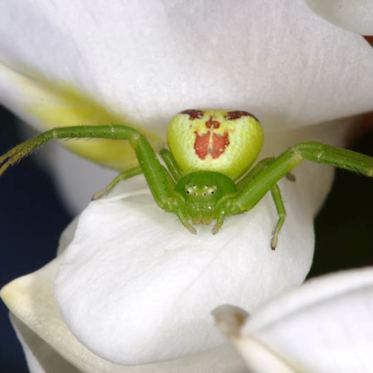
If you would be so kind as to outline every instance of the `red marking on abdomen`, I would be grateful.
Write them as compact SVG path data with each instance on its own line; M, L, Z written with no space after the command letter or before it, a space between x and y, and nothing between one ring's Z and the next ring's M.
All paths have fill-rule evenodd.
M210 153L213 159L215 159L219 157L224 152L226 148L229 144L229 139L228 134L226 131L223 135L213 134L212 135L212 148Z
M206 125L210 130L206 133L200 136L196 130L195 132L196 138L194 144L194 148L196 153L199 158L203 160L209 155L214 159L219 158L221 154L223 154L226 148L229 144L229 136L227 132L221 135L214 133L214 130L210 127L217 128L220 127L220 123L216 121L212 122L218 123L218 127L215 127L215 125L210 123L209 127L207 123L210 122L211 118L206 124Z
M196 137L194 147L196 153L200 159L205 159L209 152L210 135L210 131L203 135L198 135L197 131L196 133L195 131Z

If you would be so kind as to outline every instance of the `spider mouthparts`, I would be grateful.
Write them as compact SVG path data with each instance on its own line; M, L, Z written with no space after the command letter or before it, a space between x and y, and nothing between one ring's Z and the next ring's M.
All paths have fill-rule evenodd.
M188 223L189 224L184 224L187 229L188 229L190 233L195 234L197 234L197 230L196 229L192 224Z
M191 229L189 229L192 234L197 234L197 231L192 225Z

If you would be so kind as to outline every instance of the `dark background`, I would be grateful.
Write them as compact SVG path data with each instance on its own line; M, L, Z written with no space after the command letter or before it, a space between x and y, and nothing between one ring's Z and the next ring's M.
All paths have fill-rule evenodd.
M0 179L0 287L15 278L36 270L55 257L58 239L61 232L71 219L58 197L51 178L28 157ZM7 309L0 300L0 371L8 373L24 373L28 371L21 347L9 322ZM7 111L0 106L0 155L20 142L19 131L19 122Z
M59 199L51 179L32 159L28 158L8 172L0 180L0 249L1 256L0 287L15 278L38 269L54 257L59 235L71 218ZM350 173L338 170L332 191L316 220L316 247L315 260L309 276L313 276L336 270L373 264L373 180ZM10 373L24 373L28 372L22 351L8 320L8 313L4 304L0 301L0 371ZM0 154L20 142L18 121L7 111L0 107L1 128L0 133ZM373 133L368 130L373 128L373 118L367 117L365 121L366 132L353 145L353 149L373 156Z

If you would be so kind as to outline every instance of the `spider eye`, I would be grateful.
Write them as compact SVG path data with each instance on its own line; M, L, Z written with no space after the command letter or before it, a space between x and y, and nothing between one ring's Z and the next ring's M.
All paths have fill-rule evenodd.
M194 190L195 190L195 186L187 186L185 190L188 195L193 194Z
M214 194L217 188L216 186L207 186L207 184L204 188L205 190L205 194L203 195L210 195Z

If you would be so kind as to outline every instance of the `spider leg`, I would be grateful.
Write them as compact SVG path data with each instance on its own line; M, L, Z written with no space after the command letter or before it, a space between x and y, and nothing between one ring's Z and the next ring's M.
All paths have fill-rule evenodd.
M271 246L272 250L275 250L278 242L278 237L286 218L286 211L278 184L275 184L270 190L276 209L278 215L278 219L272 235ZM239 191L244 189L248 182L252 181L261 171L269 166L273 162L275 158L265 158L258 163L253 169L253 170L246 175L237 185ZM291 181L295 181L295 177L290 172L284 176ZM293 178L288 178L290 174Z
M265 161L259 164L247 175L247 179L242 181L242 188L239 188L238 193L233 196L223 200L218 208L225 216L242 213L251 209L259 202L268 191L272 190L280 179L286 175L303 161L307 160L323 164L328 164L333 166L362 174L369 177L373 177L373 158L362 154L345 149L331 146L316 142L307 142L297 144L289 148L278 157L270 161ZM282 219L279 220L274 233L274 238L282 225ZM277 196L275 202L278 213L282 208ZM276 195L276 190L273 191Z
M272 162L276 159L273 157L268 157L263 159L256 164L252 170L251 170L241 178L241 179L237 184L237 186L238 190L242 190L247 183L254 178L255 178L258 173L265 168ZM296 181L296 178L294 174L290 172L288 172L285 176L287 180L294 182Z
M184 212L183 209L183 205L181 204L180 208L178 208L175 212L183 226L187 229L188 229L190 233L195 234L197 233L197 231L194 226L190 223L189 218Z
M253 181L260 172L262 170L267 167L269 163L273 161L273 158L264 158L254 166L254 168L244 175L241 179L237 184L237 188L239 192L244 191L247 184ZM232 214L229 209L230 209L230 205L235 198L235 196L229 198L223 202L222 207L218 208L219 212L218 216L212 230L212 234L217 234L221 228L224 222L225 216Z
M239 192L245 191L246 185L254 181L258 174L272 162L273 162L274 158L264 158L254 166L254 168L244 175L241 179L237 184L237 188ZM220 210L218 217L212 231L213 234L217 234L223 224L225 216L230 214L230 211L226 212L224 206ZM231 197L227 200L229 204L235 197Z
M255 179L258 173L269 164L272 160L272 158L265 158L256 164L255 167L242 177L240 181L236 184L239 192L244 190L247 183ZM224 222L225 216L231 214L229 210L227 211L226 205L227 205L226 201L224 200L221 208L218 208L219 212L218 216L212 230L212 234L217 234L220 230ZM233 201L235 197L231 198L231 196L227 201L229 205Z
M244 190L247 184L256 178L259 173L264 169L268 167L268 165L276 158L270 157L263 159L256 164L252 170L251 170L246 174L244 176L237 184L237 188L239 192L240 191Z
M289 148L278 157L257 172L254 177L250 178L245 184L244 188L237 193L231 202L227 201L227 209L229 214L233 214L243 212L252 208L280 179L286 175L303 161L308 160L318 163L327 164L340 168L359 173L369 177L373 177L373 158L362 154L345 149L331 146L316 142L306 142L297 144ZM256 172L254 167L252 172Z
M277 184L275 184L271 189L271 194L275 204L276 210L278 215L278 219L274 230L272 235L271 246L272 250L275 250L277 246L279 234L285 221L286 217L286 211L281 194L281 190Z
M180 178L182 176L182 172L179 167L174 157L171 152L167 149L166 148L162 148L159 153L161 157L165 163L168 169L174 180L175 181L177 182Z
M109 192L113 190L114 188L120 181L125 180L142 173L142 171L141 167L135 167L124 171L120 173L106 186L101 190L93 194L92 199L92 200L96 200L101 198L109 193Z
M270 190L276 209L278 215L278 219L272 235L271 246L273 250L276 248L279 234L283 225L285 221L286 215L286 210L282 199L281 192L279 187L276 183ZM255 167L238 182L237 187L239 191L243 191L248 183L252 182L260 174L262 170L266 168L273 162L275 158L265 158L258 163ZM213 233L217 233L223 223L223 218L218 219L213 229ZM290 174L286 174L286 176Z
M174 211L178 208L181 208L182 203L174 197L174 182L164 166L159 162L153 149L146 138L138 131L128 126L122 125L96 125L94 126L83 126L61 127L49 130L37 136L18 145L0 157L0 175L5 172L8 167L15 164L45 143L53 139L95 138L99 138L128 140L134 149L142 171L146 179L153 196L159 207L167 211Z

